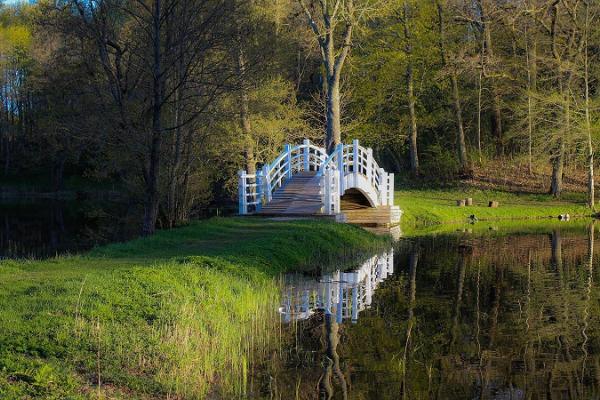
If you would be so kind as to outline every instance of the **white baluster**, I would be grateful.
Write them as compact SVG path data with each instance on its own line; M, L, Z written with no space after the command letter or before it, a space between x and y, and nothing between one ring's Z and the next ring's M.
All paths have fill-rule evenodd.
M256 185L257 183L255 194L256 192L256 197L255 201L257 202L256 206L256 211L260 211L262 207L262 202L264 194L264 180L263 171L262 169L256 172Z
M394 204L394 189L395 191L394 182L394 175L395 174L392 173L388 174L389 189L388 187L388 205L393 206Z
M367 179L369 183L373 183L373 167L372 169L373 163L373 152L372 148L368 148L367 151Z
M309 171L310 169L310 140L306 138L303 142L304 147L303 151L304 157L303 156L304 167L304 171Z
M334 173L333 173L334 195L334 214L339 214L340 212L340 199L341 201L340 184L339 175Z
M290 144L286 144L284 148L284 151L286 155L286 161L287 169L285 172L285 176L286 174L288 178L292 178L292 173L291 154L291 146Z
M344 184L344 145L340 143L336 147L337 156L338 168L339 180L340 182L339 187L340 195L344 193L345 189Z
M358 180L359 162L359 140L355 139L353 141L353 175L354 185L357 185Z
M387 205L388 198L387 189L387 174L383 168L379 168L380 182L380 205Z
M239 195L239 206L238 213L241 215L247 215L247 192L246 171L241 169L238 173L239 179L238 193Z
M272 198L272 190L271 181L269 175L270 171L268 170L270 169L268 164L263 166L264 191L264 195L266 203L270 202Z

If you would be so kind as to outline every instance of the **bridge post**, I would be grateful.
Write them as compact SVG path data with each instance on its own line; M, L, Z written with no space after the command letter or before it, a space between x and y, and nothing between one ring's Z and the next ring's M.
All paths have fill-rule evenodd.
M355 185L356 185L358 181L359 163L359 140L354 138L353 143L353 177Z
M372 148L368 148L367 151L367 169L366 173L367 175L367 179L369 183L372 183L373 171L373 167L372 169L373 163L373 152Z
M383 168L379 168L380 182L380 199L381 205L387 205L388 199L387 187L388 185L388 178L387 174Z
M336 146L335 152L337 152L338 174L339 172L339 184L340 196L344 193L345 189L344 184L344 158L343 160L344 152L344 147L343 143L341 143Z
M309 149L310 144L310 140L308 139L304 139L303 144L305 146L303 150L303 159L304 171L310 171L310 147Z
M287 171L287 177L290 178L292 177L292 173L291 156L291 145L289 144L285 144L284 149L285 154L286 152L286 162L288 170Z
M256 191L255 189L256 198L255 200L257 203L255 207L255 210L259 212L262 207L262 201L264 190L264 182L263 171L262 169L258 171L257 170L256 177Z
M395 174L392 173L388 174L389 185L388 192L388 205L390 206L394 206L394 189L395 191L394 184L394 175Z
M263 168L263 178L264 184L263 182L264 190L264 196L267 204L268 203L272 200L272 195L271 184L269 180L269 165L264 165Z
M239 179L238 189L239 199L239 204L238 213L241 215L247 215L247 196L246 175L246 171L241 169L238 173Z

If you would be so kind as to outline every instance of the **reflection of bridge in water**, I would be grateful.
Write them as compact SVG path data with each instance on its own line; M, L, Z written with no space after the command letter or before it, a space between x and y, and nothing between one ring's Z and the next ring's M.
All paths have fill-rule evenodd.
M282 304L279 310L285 322L307 319L317 311L322 310L327 314L336 315L336 320L339 324L345 319L351 319L353 323L357 321L359 312L370 307L373 295L378 285L393 273L394 260L393 249L371 258L362 264L358 269L348 272L339 271L322 275L320 278L312 278L297 274L289 274L285 276Z

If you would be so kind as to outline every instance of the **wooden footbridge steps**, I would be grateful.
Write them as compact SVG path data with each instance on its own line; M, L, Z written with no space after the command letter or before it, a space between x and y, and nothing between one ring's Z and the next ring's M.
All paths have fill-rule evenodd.
M302 172L292 177L280 188L275 191L272 196L272 200L261 208L257 213L259 215L270 215L274 216L281 215L315 215L321 213L322 203L319 184L319 179L316 172Z

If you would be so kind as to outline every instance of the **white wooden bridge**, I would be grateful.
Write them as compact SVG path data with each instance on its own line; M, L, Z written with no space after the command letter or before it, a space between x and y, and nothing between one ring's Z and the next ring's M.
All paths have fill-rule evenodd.
M286 145L283 151L272 163L264 165L255 175L250 175L243 171L239 171L239 215L255 214L269 216L334 216L338 221L370 225L391 225L400 223L401 211L394 203L394 176L378 166L373 156L372 149L360 146L359 141L355 139L351 145L339 144L331 154L327 154L326 149L314 145L307 139L301 144L296 146Z

